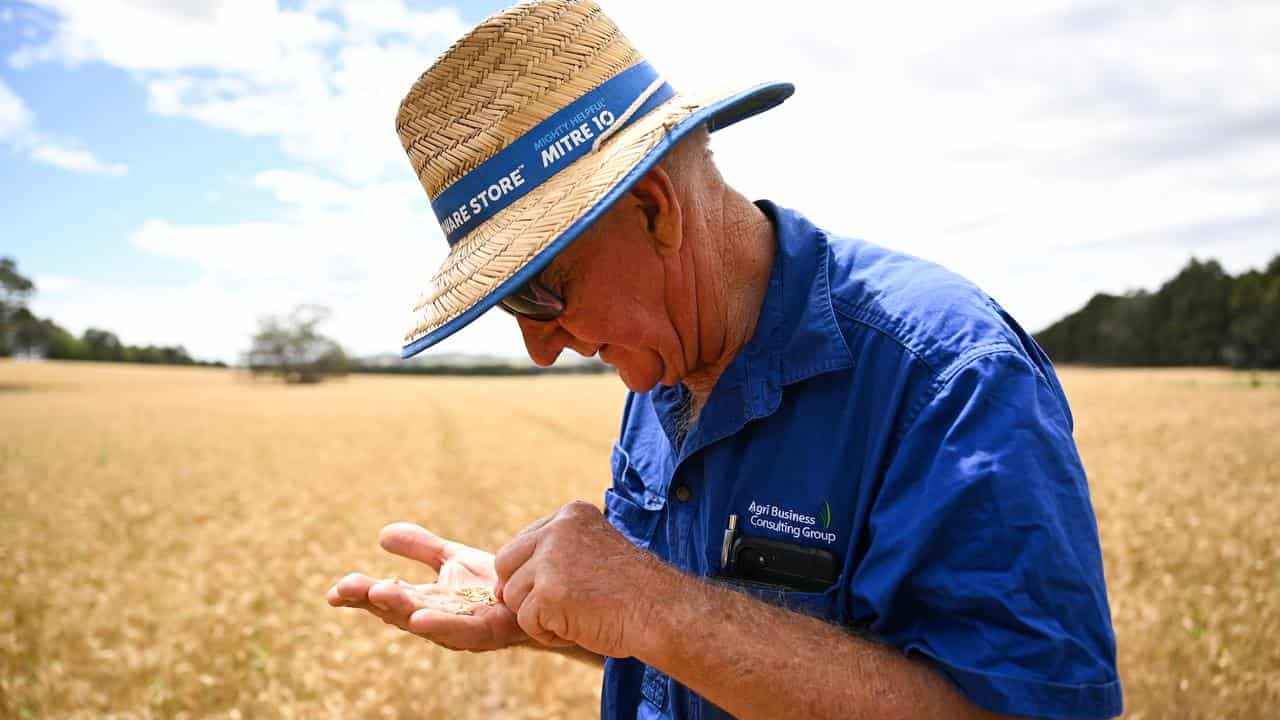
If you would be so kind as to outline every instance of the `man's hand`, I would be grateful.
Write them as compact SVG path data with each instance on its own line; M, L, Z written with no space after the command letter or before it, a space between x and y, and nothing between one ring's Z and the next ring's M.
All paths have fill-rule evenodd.
M656 558L632 544L607 521L596 506L578 500L528 527L499 551L495 559L498 582L496 593L503 606L516 614L518 625L528 636L545 645L575 644L598 654L615 657L629 657L640 638L662 566Z
M493 605L477 604L471 607L471 615L451 613L464 604L455 591L470 587L493 588L497 581L493 554L441 538L421 527L410 523L396 523L387 526L380 532L379 543L384 550L423 563L437 572L436 582L412 586L392 580L376 580L359 573L349 574L329 590L327 597L330 606L364 609L388 623L450 649L477 651L494 650L526 642L530 639L518 626L514 612L501 603Z

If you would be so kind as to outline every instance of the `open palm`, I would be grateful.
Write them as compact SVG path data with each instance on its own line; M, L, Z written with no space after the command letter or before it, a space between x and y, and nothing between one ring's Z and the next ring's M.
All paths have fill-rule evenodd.
M330 589L327 599L331 605L363 609L400 628L451 649L477 651L494 650L526 642L530 639L518 626L515 615L501 603L491 605L465 603L455 591L470 587L494 588L497 582L493 554L441 538L422 527L409 523L395 523L384 528L379 537L380 545L387 551L425 564L438 574L435 582L414 585L393 579L376 580L360 573L349 574ZM463 606L472 614L456 614Z

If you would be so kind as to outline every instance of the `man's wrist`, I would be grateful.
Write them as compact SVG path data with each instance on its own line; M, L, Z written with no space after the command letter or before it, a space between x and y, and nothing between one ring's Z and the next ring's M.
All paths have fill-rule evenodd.
M629 621L635 631L629 634L626 654L652 665L658 664L671 652L674 629L684 625L683 619L688 613L688 602L703 590L702 585L697 579L662 561L655 556L649 555L650 567L644 581L637 588L637 595L631 604L635 611Z

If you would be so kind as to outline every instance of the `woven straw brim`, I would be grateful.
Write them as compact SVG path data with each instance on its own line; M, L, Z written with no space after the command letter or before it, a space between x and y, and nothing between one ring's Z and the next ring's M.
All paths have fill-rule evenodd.
M543 253L585 215L603 211L599 206L612 189L624 190L643 175L632 172L656 150L663 155L672 144L663 142L669 131L701 110L757 87L747 84L698 94L677 94L602 143L598 151L582 157L479 226L451 248L449 254L414 307L410 330L405 337L405 346L415 345L406 357L430 345L419 340L450 323L493 294L523 268L532 264L539 266L549 263L556 253Z

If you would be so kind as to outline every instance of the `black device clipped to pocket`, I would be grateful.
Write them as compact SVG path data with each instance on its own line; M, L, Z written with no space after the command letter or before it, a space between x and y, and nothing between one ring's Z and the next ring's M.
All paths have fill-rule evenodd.
M786 543L772 539L749 536L737 532L737 515L730 515L722 547L721 562L724 576L764 586L814 592L825 590L837 581L839 569L834 553L821 549Z

